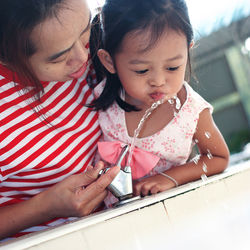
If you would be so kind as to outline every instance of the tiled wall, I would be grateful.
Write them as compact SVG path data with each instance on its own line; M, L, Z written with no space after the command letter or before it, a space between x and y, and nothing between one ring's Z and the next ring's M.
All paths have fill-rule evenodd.
M126 211L126 206L115 216L86 226L88 220L84 219L80 220L75 224L77 228L74 229L74 224L64 226L64 227L41 233L36 236L31 237L6 246L8 249L53 250L57 249L64 250L82 249L87 250L157 250L166 249L173 250L177 249L204 250L213 249L227 250L231 249L244 250L250 249L250 161L249 168L231 175L226 175L222 178L216 178L206 185L198 185L194 188L188 188L192 186L181 187L182 191L175 195L157 202L157 196L149 199L153 202L145 207L145 201L143 207L130 211ZM67 233L58 233L62 228L66 229ZM115 209L107 212L112 214L120 210ZM70 226L70 231L66 228Z

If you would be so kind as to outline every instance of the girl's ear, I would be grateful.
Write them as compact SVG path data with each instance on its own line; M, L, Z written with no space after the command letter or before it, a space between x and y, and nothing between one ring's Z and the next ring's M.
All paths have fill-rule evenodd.
M116 71L114 65L113 60L109 53L105 50L103 49L99 49L97 53L97 54L99 58L99 59L105 68L112 74L116 73Z

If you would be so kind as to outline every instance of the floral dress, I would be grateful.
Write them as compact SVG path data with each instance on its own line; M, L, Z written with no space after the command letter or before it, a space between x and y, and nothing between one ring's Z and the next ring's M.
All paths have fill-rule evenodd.
M135 148L149 152L158 157L155 165L147 166L145 159L142 165L135 162L134 167L131 160L131 164L133 179L135 180L155 175L160 172L165 171L173 167L186 163L189 158L191 152L194 145L193 137L198 123L199 115L204 109L208 108L212 114L213 109L211 105L195 92L187 82L184 82L184 86L186 90L186 99L176 115L173 118L164 128L152 135L142 138L137 138L135 142ZM125 144L131 145L133 138L128 135L125 118L125 111L119 107L117 103L113 103L106 111L99 111L99 121L103 134L102 141L114 142L105 145L109 150L116 148L119 141L121 146ZM95 88L95 95L99 96L101 93L105 84L105 79ZM114 164L109 158L109 153L101 152L103 147L99 147L99 153L104 160ZM138 166L142 166L143 165L145 169L142 171L138 170ZM124 98L124 93L121 97ZM105 159L108 154L108 159ZM118 155L119 152L115 154Z

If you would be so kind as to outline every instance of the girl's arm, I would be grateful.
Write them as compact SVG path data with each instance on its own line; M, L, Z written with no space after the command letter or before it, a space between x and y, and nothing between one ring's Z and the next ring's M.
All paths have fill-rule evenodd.
M107 194L106 187L111 183L113 179L119 171L118 166L111 169L97 180L96 179L100 170L104 168L104 164L98 164L95 168L91 167L84 173L73 175L67 178L63 181L55 185L43 192L26 201L21 202L17 204L6 206L0 208L0 239L2 239L15 234L25 229L48 221L58 217L69 217L74 216L81 217L89 214L103 201Z
M173 178L181 185L201 178L202 175L204 174L208 176L220 173L220 172L224 171L228 164L229 158L229 151L227 146L220 132L216 126L210 113L209 109L204 109L200 114L196 132L193 138L198 141L197 145L199 149L201 157L197 163L193 161L187 163L173 168L164 172L164 173ZM175 187L175 183L169 179L164 176L160 175L156 175L145 179L140 182L135 184L134 189L135 195L140 195L138 194L146 195L150 193L156 193Z
M184 165L180 166L175 170L175 168L168 170L169 175L173 174L173 178L176 178L179 184L183 184L200 178L202 174L206 174L208 176L212 175L217 174L225 170L228 164L229 158L229 151L223 137L218 129L215 124L209 110L205 108L200 114L196 132L193 138L198 141L197 145L199 149L201 157L197 164L193 161ZM206 166L207 171L204 171L204 166Z

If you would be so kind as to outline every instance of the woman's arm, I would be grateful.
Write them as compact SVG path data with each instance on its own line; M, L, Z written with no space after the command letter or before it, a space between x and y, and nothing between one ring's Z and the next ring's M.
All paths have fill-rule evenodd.
M229 158L229 151L223 137L214 122L209 110L205 108L200 114L196 132L194 138L197 142L198 147L200 152L200 159L196 162L192 161L182 165L174 167L169 170L163 172L169 176L170 176L176 180L179 185L181 185L195 180L200 179L203 174L207 176L213 175L224 171L228 164ZM135 184L134 189L135 196L140 194L145 195L149 193L156 193L175 187L175 183L171 180L161 175L158 175L144 179L140 182Z
M34 226L48 221L57 217L69 217L74 216L81 217L89 214L103 201L107 194L106 187L111 183L113 179L119 171L118 167L111 168L108 172L97 179L99 171L105 166L99 163L96 167L89 167L87 171L84 173L73 175L67 178L63 181L55 185L43 192L26 201L0 208L0 239L10 236L32 226Z

